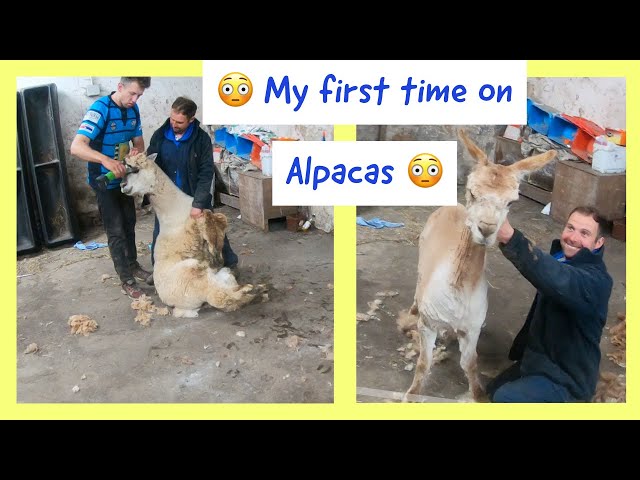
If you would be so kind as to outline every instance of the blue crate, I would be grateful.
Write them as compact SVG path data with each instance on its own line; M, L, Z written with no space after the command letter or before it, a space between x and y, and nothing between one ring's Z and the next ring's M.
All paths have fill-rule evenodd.
M229 132L225 131L225 143L224 145L227 151L231 153L236 154L237 152L237 137Z
M250 160L250 156L254 145L252 141L241 136L233 134L226 132L225 137L225 141L224 146L227 151L242 158L246 160Z
M223 128L216 129L214 132L214 142L219 145L224 147L226 144L225 140L226 140L227 131L226 128L222 127Z
M246 160L250 160L251 153L254 145L254 143L250 140L241 136L237 136L236 139L237 143L236 150L236 155Z
M567 147L571 147L578 131L578 127L576 125L560 116L554 116L552 119L547 136L552 140L559 144Z
M527 124L535 131L540 134L547 135L553 118L560 113L545 105L539 104L530 99L527 99Z
M229 152L246 160L250 160L251 153L254 146L254 144L251 140L235 134L229 133L225 127L214 130L214 140L216 144L222 146Z

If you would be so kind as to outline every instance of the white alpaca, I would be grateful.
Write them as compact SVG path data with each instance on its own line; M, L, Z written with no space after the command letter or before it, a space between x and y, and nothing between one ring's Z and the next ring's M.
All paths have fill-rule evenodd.
M127 159L127 164L139 170L129 174L121 181L121 191L130 196L149 194L149 199L160 224L160 230L154 249L154 283L160 299L167 305L174 307L173 315L177 317L196 317L201 306L206 303L224 311L232 311L252 301L266 290L263 285L239 285L229 268L216 268L223 266L221 253L227 222L226 215L205 210L203 215L197 219L190 217L193 198L181 191L155 163L156 153L147 157L144 152Z
M419 333L420 353L412 384L405 395L404 401L410 400L410 394L419 394L432 365L434 349L437 337L446 338L454 334L457 338L461 354L460 363L469 384L469 391L475 400L480 399L484 393L478 377L476 346L487 311L487 283L485 275L486 248L494 244L498 230L506 217L511 203L519 198L518 188L520 180L525 173L539 169L555 157L556 151L549 151L517 162L508 166L490 163L485 153L461 131L459 135L467 149L477 162L466 183L466 206L441 207L431 214L420 236L417 284L413 304L408 312L401 312L398 323L405 331L416 325Z

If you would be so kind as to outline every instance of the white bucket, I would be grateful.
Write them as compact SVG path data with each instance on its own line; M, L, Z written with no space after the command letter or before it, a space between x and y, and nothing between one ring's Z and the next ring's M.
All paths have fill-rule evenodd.
M262 154L261 157L262 173L266 176L272 176L272 156L271 152L266 154Z
M607 174L618 173L626 172L626 148L610 142L601 136L599 136L594 144L592 162L592 168L598 172Z

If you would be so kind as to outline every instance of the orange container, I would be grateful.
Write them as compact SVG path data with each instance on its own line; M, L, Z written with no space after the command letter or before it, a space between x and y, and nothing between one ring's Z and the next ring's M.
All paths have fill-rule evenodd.
M563 114L564 117L578 127L578 129L571 145L571 151L583 160L590 164L592 163L593 147L596 137L605 134L605 129L601 127L597 124L591 121L581 117L577 117Z
M260 152L262 147L266 144L260 140L260 138L255 135L251 134L246 134L243 136L253 142L252 148L250 154L250 160L252 164L261 169Z
M581 159L586 162L590 164L592 163L593 149L593 145L595 141L595 138L584 131L585 130L578 129L577 133L571 146L571 151Z
M607 128L605 130L608 140L620 146L626 146L626 131L624 130L611 129Z

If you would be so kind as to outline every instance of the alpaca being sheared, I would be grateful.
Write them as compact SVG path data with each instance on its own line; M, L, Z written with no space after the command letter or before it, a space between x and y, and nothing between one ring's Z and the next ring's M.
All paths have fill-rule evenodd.
M127 174L121 183L121 191L129 196L147 194L160 224L160 232L156 240L154 252L154 283L161 301L174 308L173 315L177 317L195 317L203 304L207 303L223 311L234 311L257 298L267 299L265 285L239 285L229 268L224 267L221 253L227 224L226 215L206 210L196 220L190 216L193 198L181 191L155 163L156 154L148 155L141 153L127 158L127 163L135 172Z

